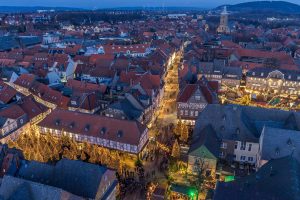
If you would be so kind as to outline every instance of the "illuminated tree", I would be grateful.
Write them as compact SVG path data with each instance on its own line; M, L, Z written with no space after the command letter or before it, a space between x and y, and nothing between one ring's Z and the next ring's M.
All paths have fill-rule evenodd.
M85 161L87 159L86 155L84 151L81 151L80 159L83 161Z
M92 163L96 163L98 161L97 156L97 149L95 147L91 147L89 151L88 150L89 154L89 157L90 155L88 162Z
M178 141L179 140L175 140L174 144L173 145L172 152L171 156L175 158L179 158L180 156L180 147Z
M15 148L19 149L20 148L17 142L13 141L14 140L9 140L8 143L7 143L9 148Z
M76 160L76 155L73 154L69 149L70 148L64 147L62 156L65 158L72 160Z
M184 142L187 142L189 137L189 131L187 125L183 124L182 123L182 128L181 133L180 140Z
M174 129L174 133L178 136L180 136L182 131L182 123L180 119L179 119L177 123L177 124Z
M79 143L73 138L68 136L56 137L52 136L51 133L39 134L33 131L29 131L23 134L22 134L14 141L8 141L9 148L16 148L22 150L22 151L26 160L34 160L42 162L57 161L61 159L62 157L74 160L79 159L86 161L88 158L88 162L93 163L100 163L116 169L120 172L122 172L123 166L121 156L118 151L109 150L100 146L91 144L86 141Z

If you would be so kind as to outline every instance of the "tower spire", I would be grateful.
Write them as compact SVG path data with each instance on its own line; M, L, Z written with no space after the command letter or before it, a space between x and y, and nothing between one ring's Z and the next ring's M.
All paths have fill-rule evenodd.
M223 11L221 13L220 20L220 24L217 30L218 33L229 33L230 31L228 24L228 16L229 14L227 10L227 6L224 6Z

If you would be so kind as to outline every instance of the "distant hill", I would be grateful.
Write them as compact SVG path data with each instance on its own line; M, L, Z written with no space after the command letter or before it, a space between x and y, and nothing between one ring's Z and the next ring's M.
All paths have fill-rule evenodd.
M40 6L35 7L31 7L13 6L0 6L0 13L21 13L32 12L36 12L38 10L45 10L66 11L74 11L85 10L83 9L77 8L59 7L38 7Z
M228 10L230 11L245 12L274 12L292 14L300 14L300 5L294 4L289 2L281 1L253 1L251 2L241 3L233 5L226 5ZM216 8L216 10L221 10L224 5Z
M133 11L137 10L154 11L163 11L161 10L168 11L201 11L206 10L205 8L197 7L115 7L111 8L105 8L97 9L101 11L104 10L124 10Z

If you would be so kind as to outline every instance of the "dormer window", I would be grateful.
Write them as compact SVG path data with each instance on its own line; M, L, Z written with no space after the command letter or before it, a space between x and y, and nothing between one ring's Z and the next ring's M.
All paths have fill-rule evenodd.
M57 126L60 125L60 120L58 118L55 122L55 123Z
M200 101L201 97L200 95L195 95L195 100Z
M87 124L84 129L85 131L89 131L90 130L90 126L91 125Z
M278 147L275 149L275 153L277 157L280 153L280 149Z
M225 113L222 117L223 121L227 120L226 119L226 117Z
M106 128L104 127L102 127L100 131L100 132L103 136L106 132Z
M120 129L117 133L117 137L120 138L123 136L123 131L121 130Z
M69 126L70 128L74 128L75 124L75 122L72 122Z
M292 144L292 140L290 138L287 140L287 143L290 147Z

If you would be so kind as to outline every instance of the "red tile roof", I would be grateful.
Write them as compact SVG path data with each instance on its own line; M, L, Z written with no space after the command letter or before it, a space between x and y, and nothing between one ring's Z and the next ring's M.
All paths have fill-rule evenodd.
M13 83L15 84L29 89L35 80L35 76L32 74L22 74L21 76L17 78L17 80Z
M67 106L69 102L70 99L69 98L62 95L63 94L59 92L50 88L49 87L47 91L42 97L42 99L48 102L52 103L56 105L60 108L67 108Z
M35 81L30 88L30 92L35 95L46 101L54 104L61 108L67 108L67 104L69 103L69 98L64 96L63 95L63 94L55 90L54 90L46 85L43 84L36 81Z
M0 59L0 66L13 66L16 62L16 60L14 59Z
M111 63L114 60L115 56L116 55L110 54L94 54L90 56L89 60L89 64L93 64L100 63L102 61L106 61Z
M17 92L16 90L8 85L1 81L0 82L0 101L4 103L5 104L9 102L9 101L13 99L12 98L16 96Z
M103 45L103 47L106 55L107 54L125 53L128 51L130 51L132 53L145 53L146 51L150 46L149 44L134 44L132 45Z
M6 108L1 109L0 112L0 116L5 118L16 119L17 119L25 115L26 114L23 110L19 105L14 104Z
M87 93L75 92L75 94L74 92L70 98L70 102L68 106L70 107L84 109L90 111L99 107L99 103L97 101L97 96L95 92L91 93ZM76 105L72 104L73 101L77 102L76 103Z
M216 95L218 88L218 82L212 81L208 81L207 84L205 82L201 81L196 84L187 84L179 94L177 100L177 102L187 102L192 96L196 91L199 88L204 96L207 102L211 104L212 102L213 104L215 100L214 97L214 92Z
M149 96L150 94L151 96L151 90L155 90L160 88L160 76L158 75L153 75L149 73L144 74L140 75L135 73L136 72L126 72L122 71L120 75L120 81L123 82L130 84L140 84L143 89L145 89Z
M56 109L50 113L43 121L38 124L41 127L45 127L60 130L77 134L90 136L97 137L113 141L134 145L139 145L141 137L146 128L147 127L136 121L119 120L119 119L105 117L103 116L87 114L70 111L64 110ZM117 135L121 131L123 135ZM102 134L101 130L106 130Z
M71 79L69 79L65 85L73 90L81 92L92 92L96 91L98 92L105 93L107 86L103 84L100 85L96 84L89 83L82 81L75 80Z
M221 40L221 45L226 48L231 48L229 49L233 48L233 49L237 48L241 48L241 46L231 41L227 40L223 40L222 42Z
M287 54L284 52L272 52L256 50L248 49L242 49L242 48L236 50L237 55L241 57L250 57L263 58L267 59L268 58L274 58L278 59L281 63L286 64L294 64L294 61L291 55Z
M42 113L46 112L48 109L48 108L40 103L39 103L34 99L33 95L28 95L30 96L23 97L22 100L22 104L20 104L20 106L27 115L29 119L30 120L39 115Z

